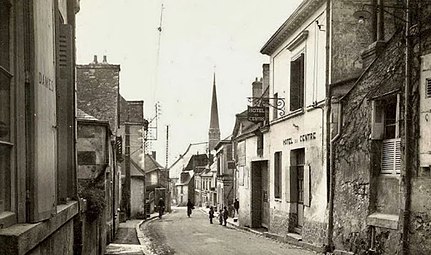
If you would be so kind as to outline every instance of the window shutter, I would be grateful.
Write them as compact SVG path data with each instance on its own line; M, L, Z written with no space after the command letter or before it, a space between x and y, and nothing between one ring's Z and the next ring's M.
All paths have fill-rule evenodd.
M399 137L400 123L400 108L401 110L400 106L401 96L400 94L397 94L396 112L396 122L395 133L395 137L397 138Z
M290 73L290 111L295 111L298 107L299 101L299 66L297 61L293 61L289 64L291 64Z
M57 163L58 183L58 200L64 202L69 197L68 194L74 184L73 179L73 170L75 162L74 149L74 134L75 118L74 109L75 105L74 96L74 76L73 72L74 68L73 55L73 46L72 42L73 38L73 33L72 26L67 24L59 24L57 44L57 86L56 90L57 102L57 138L58 142L57 151L58 159Z
M310 167L309 165L305 165L304 168L304 184L303 182L304 188L304 205L310 207L311 203L311 174Z
M57 121L56 114L63 114L56 108L56 96L57 82L55 44L56 40L55 36L54 1L32 1L34 9L40 12L32 18L32 29L35 30L33 44L34 53L31 58L33 72L31 85L27 95L28 125L27 129L29 140L28 152L29 166L28 176L29 184L29 207L28 222L37 222L51 218L56 213L57 197L57 148L58 144L57 135Z
M400 173L401 165L401 146L400 139L389 139L383 141L382 148L381 171L381 173L388 174L396 174Z
M371 135L371 139L378 140L379 140L383 139L384 135L384 118L383 109L381 103L377 101L373 100L372 102L372 106Z
M299 67L298 66L299 71L298 78L299 78L298 85L298 89L299 93L298 97L298 108L303 108L304 106L304 66L304 56L303 52L298 60L297 59L298 63Z
M431 98L431 79L429 78L426 79L426 86L425 84L426 89L425 87L426 92L426 96L427 98Z
M287 189L287 202L293 203L297 203L298 194L297 179L297 167L295 166L290 166L289 177L289 186Z

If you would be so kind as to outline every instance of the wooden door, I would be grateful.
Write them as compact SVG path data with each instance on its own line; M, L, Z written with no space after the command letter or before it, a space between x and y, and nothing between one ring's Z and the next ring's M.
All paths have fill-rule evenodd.
M262 183L262 226L266 228L270 227L269 226L269 220L270 216L269 209L270 208L269 201L269 191L268 170L268 166L267 162L263 162L261 163Z

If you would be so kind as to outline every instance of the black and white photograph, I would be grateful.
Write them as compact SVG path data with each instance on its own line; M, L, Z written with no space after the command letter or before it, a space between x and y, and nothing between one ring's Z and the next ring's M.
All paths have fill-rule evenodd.
M0 0L0 255L282 255L431 255L431 0L67 0Z

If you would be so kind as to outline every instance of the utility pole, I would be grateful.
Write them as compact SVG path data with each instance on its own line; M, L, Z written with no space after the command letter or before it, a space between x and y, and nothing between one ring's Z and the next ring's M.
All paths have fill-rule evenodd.
M171 210L171 199L170 186L170 182L168 165L168 161L169 143L169 125L167 125L166 128L166 152L165 171L167 188L167 207L169 213Z

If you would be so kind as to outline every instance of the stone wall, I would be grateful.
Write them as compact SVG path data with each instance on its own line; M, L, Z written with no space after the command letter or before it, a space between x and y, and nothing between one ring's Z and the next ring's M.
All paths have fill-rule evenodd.
M355 86L342 100L343 108L342 112L343 120L340 139L334 144L335 162L335 170L334 221L334 232L333 236L335 248L348 251L360 252L366 250L369 246L369 229L366 222L367 216L376 210L375 200L377 183L376 178L380 170L380 164L376 156L379 152L373 149L378 146L370 138L371 131L371 116L372 112L370 94L385 90L395 90L403 84L402 74L403 68L402 62L403 58L402 33L388 41L387 47L381 57L371 65L357 82Z
M57 254L66 255L70 255L74 254L73 245L74 243L73 220L71 220L66 223L60 228L55 231L55 232L27 254L32 255Z

